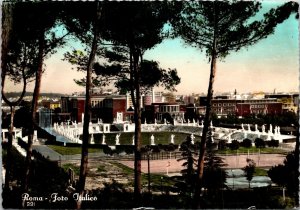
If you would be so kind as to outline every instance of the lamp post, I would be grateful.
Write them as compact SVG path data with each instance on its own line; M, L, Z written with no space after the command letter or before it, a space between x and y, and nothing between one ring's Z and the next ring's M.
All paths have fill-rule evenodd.
M233 186L233 191L234 189L234 176L235 178L232 168L231 170L232 174Z
M148 189L149 195L151 193L151 189L150 188L151 184L150 175L150 156L151 150L147 150L147 155L148 169Z
M161 175L161 189L163 195L163 190L162 185L163 177Z

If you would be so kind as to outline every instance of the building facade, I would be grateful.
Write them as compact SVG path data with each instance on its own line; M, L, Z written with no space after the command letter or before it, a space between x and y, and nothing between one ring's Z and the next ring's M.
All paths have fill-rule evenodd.
M212 111L219 116L226 116L230 114L236 114L243 117L250 114L281 114L282 112L282 103L276 101L278 100L274 99L250 99L246 100L226 99L213 99L212 102Z
M127 99L126 95L92 95L91 98L91 122L97 122L100 118L103 122L110 123L118 119L122 121L129 121L133 119L133 111L127 111ZM62 113L69 113L72 121L83 122L83 117L85 105L85 96L71 96L69 97L62 97L61 100ZM123 113L121 115L117 113Z

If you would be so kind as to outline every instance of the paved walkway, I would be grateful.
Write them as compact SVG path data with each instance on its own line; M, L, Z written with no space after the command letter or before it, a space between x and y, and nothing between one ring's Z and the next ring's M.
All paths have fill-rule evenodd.
M175 159L165 159L163 160L150 160L150 172L153 173L176 173L183 169L182 165L184 161L180 161L180 162ZM278 164L282 164L286 156L285 155L275 154L255 154L253 155L249 155L249 159L253 159L256 164L257 167L270 167ZM246 160L248 157L247 155L239 155L237 156L233 155L231 156L223 156L224 160L224 162L228 165L224 168L230 169L241 168L245 167L247 163ZM142 172L147 173L148 169L148 165L147 160L143 160L141 163L141 168ZM119 161L123 164L129 167L133 168L134 166L134 161Z
M63 155L62 155L58 153L52 149L45 145L33 145L33 150L35 150L41 154L45 157L53 161L58 161L64 159Z

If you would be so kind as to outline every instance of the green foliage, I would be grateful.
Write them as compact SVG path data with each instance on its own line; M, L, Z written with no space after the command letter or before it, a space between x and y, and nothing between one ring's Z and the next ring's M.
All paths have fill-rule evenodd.
M279 147L279 140L275 140L273 139L269 141L266 141L267 146L270 147L274 147L272 148L276 147Z
M80 172L80 167L75 165L76 164L67 163L69 164L63 164L62 167L65 171L67 173L70 167L74 172L76 176L77 175L78 176Z
M182 151L182 155L181 153L182 158L181 158L176 161L183 161L182 165L184 169L181 170L182 177L184 184L178 183L177 186L179 186L181 193L187 195L191 194L194 190L194 185L196 178L196 171L195 169L197 161L195 157L196 154L194 145L191 142L192 140L190 136L187 136L185 140L181 145L180 147L180 151Z
M178 35L183 38L185 42L195 47L202 49L206 49L207 56L210 57L214 47L215 47L218 58L224 58L231 52L239 51L241 49L252 45L264 38L273 33L277 24L282 22L289 17L291 13L297 13L298 4L294 2L289 2L285 4L277 9L273 9L264 15L264 19L260 20L248 21L261 9L261 3L257 2L233 1L198 1L194 2L185 2L184 6L179 16L172 21L174 31L175 35ZM217 42L215 46L213 46L213 40L215 36Z
M101 165L99 165L97 169L98 172L106 172L107 170L106 171L105 166Z
M265 142L264 140L260 138L256 138L254 142L256 147L259 148L265 148L266 143Z
M223 150L227 148L226 143L228 141L224 140L220 140L218 143L218 150Z
M229 145L229 146L231 150L235 150L239 149L240 144L239 143L237 140L232 140L232 141Z
M283 164L281 164L271 167L271 168L268 172L268 176L271 178L272 182L273 182L283 187L286 187L288 192L293 196L296 197L298 196L299 187L298 189L299 183L299 179L298 181L299 174L299 170L298 172L299 166L299 158L295 151L290 153L286 156L286 158Z
M220 189L224 188L226 185L226 180L227 174L224 168L227 164L225 164L222 157L216 155L216 150L214 150L214 143L213 145L211 138L207 143L207 150L204 159L204 167L203 182L203 186L207 189L209 194L214 194ZM209 132L209 136L211 137L211 132Z
M254 160L250 159L247 159L247 164L243 169L244 172L247 180L248 180L249 184L249 189L250 187L250 183L254 175L255 171L256 164L255 164Z
M268 176L267 170L268 172L268 170L261 168L255 168L254 176Z
M250 148L252 147L252 140L245 138L247 139L244 139L240 145L243 147Z

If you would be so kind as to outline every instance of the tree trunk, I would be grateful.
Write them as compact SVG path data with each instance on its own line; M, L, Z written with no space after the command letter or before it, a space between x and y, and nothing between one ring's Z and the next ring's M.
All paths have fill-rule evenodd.
M297 122L296 127L296 138L295 151L296 165L297 163L296 169L299 169L299 122ZM295 194L295 203L297 203L299 208L299 190L298 188L298 193ZM299 180L300 179L296 178L296 182L295 185L298 186L299 186ZM299 109L298 107L297 114L297 119L299 119ZM297 170L296 171L297 173ZM299 171L298 172L299 174Z
M12 32L13 16L13 3L7 2L3 2L2 5L2 33L1 56L1 68L3 73L3 69L6 69L7 60L7 56L9 48L10 37Z
M2 88L1 90L2 98L5 102L5 103L9 105L11 110L11 120L9 132L7 150L6 169L5 180L5 184L4 189L7 190L9 189L10 176L12 163L11 159L12 159L11 151L12 149L12 143L13 139L12 137L14 128L13 123L14 122L15 106L18 106L21 102L25 94L26 90L27 83L26 79L25 70L25 66L21 69L23 82L23 87L22 92L20 96L17 101L10 101L6 98L4 90L5 83L5 79L7 70L7 68L5 64L3 67L2 65L2 77L1 75L2 83Z
M199 157L197 165L197 178L194 197L195 207L196 208L201 208L201 203L200 196L201 192L203 175L204 167L204 159L206 148L207 135L209 130L209 125L211 117L211 103L213 95L213 88L214 80L216 72L216 63L217 59L216 48L216 38L214 38L213 43L213 48L211 56L211 60L210 77L208 90L207 97L206 114L205 112L204 124L201 139L200 146Z
M36 119L35 121L38 102L38 98L40 94L40 90L42 74L43 70L44 53L45 41L45 31L44 31L40 33L39 42L38 63L38 67L36 73L35 86L33 94L31 109L31 124L29 130L28 140L27 149L27 153L25 163L25 174L23 186L23 190L24 192L28 192L29 183L30 175L30 169L31 165L33 137L34 133L34 129L36 125Z
M6 166L5 181L5 183L4 190L7 191L9 190L9 186L11 173L12 159L12 149L13 133L14 127L13 123L14 119L15 110L14 106L10 106L11 114L11 121L9 129L8 139L7 148Z
M97 41L99 36L98 27L99 20L101 16L100 5L98 1L97 4L97 10L96 19L94 23L94 29L93 40L87 66L86 85L85 109L84 112L83 133L82 148L82 153L80 169L79 180L77 188L77 192L79 193L79 196L84 196L85 181L86 181L88 162L88 154L89 132L89 128L91 109L91 97L90 93L91 83L91 75L97 49ZM80 199L77 202L77 209L80 209L82 203Z
M140 75L140 69L138 65L139 61L139 55L137 51L136 53L136 48L133 53L133 67L134 83L135 97L135 101L133 102L134 106L135 131L135 149L134 170L134 176L135 180L134 189L134 196L137 206L140 202L141 192L141 150L140 152L141 146L141 141L140 143L141 135L141 110L140 103L141 105L140 89L140 85L139 81Z

